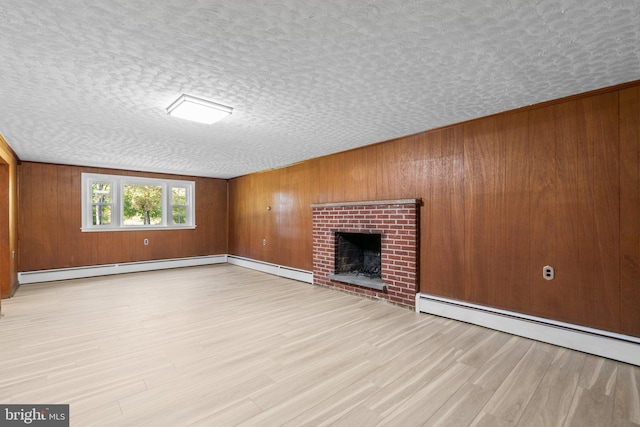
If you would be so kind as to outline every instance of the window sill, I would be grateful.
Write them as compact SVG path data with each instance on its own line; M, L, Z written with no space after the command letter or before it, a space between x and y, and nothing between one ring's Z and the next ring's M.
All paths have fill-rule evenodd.
M197 226L154 226L150 227L136 226L130 226L130 227L98 228L81 228L81 232L115 232L138 231L152 231L175 230L192 230L197 228Z

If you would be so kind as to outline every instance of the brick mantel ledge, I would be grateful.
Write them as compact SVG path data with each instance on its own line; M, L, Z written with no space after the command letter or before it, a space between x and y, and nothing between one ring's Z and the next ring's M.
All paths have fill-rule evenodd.
M315 204L311 204L311 208L335 207L354 206L386 205L409 204L421 204L422 199L396 199L394 200L365 201L351 202L335 202Z

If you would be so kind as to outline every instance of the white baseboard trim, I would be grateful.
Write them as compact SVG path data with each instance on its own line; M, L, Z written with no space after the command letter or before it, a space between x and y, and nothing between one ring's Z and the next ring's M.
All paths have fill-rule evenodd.
M274 275L313 284L313 273L309 271L260 261L258 261L247 258L230 255L229 254L227 262L230 264L255 270Z
M640 367L640 338L614 333L517 313L419 293L416 296L416 311L449 318L552 344L635 365Z
M113 264L46 270L23 272L18 272L18 281L20 285L44 282L101 276L126 273L139 272L183 267L227 263L227 255L221 255L205 256L136 262Z

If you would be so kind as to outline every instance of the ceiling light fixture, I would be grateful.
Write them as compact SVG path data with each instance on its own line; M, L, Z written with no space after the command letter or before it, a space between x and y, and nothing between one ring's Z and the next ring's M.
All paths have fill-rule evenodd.
M183 94L167 108L167 113L172 116L201 123L210 124L214 123L232 114L232 108L209 101L191 96Z

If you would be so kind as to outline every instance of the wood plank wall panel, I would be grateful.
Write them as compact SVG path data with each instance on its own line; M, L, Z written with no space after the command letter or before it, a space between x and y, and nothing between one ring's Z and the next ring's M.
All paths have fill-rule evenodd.
M43 259L52 259L58 257L61 244L67 240L60 238L60 234L56 232L52 233L51 230L57 230L60 225L58 213L63 209L69 209L62 197L58 204L58 180L57 168L53 165L47 164L42 167L42 180L40 186L41 193L40 198L41 207L47 206L52 209L49 210L36 207L41 228L41 235L47 235L41 241L39 252Z
M11 268L10 241L10 222L8 213L10 209L10 187L9 183L10 171L9 165L0 157L0 251L0 280L0 286L1 294L7 294L8 297L11 291L9 281L9 272Z
M243 256L247 256L250 250L249 230L254 227L249 217L248 208L249 204L246 199L251 196L249 189L249 180L247 176L245 179L236 179L229 182L229 203L228 208L229 212L233 212L233 221L229 220L229 251L233 254L243 254Z
M528 286L520 286L522 279L530 277L530 252L531 230L530 193L531 164L529 154L531 150L528 135L528 111L499 117L498 127L504 133L505 167L504 229L503 243L505 254L502 260L504 271L504 286L501 293L498 297L495 304L518 311L527 311L530 306L530 294Z
M378 160L376 170L376 185L375 199L380 200L388 200L402 198L410 198L414 197L416 190L416 169L414 165L415 141L415 137L408 137L388 143L376 145L376 155ZM357 192L361 195L361 190Z
M556 257L556 234L558 226L556 215L556 188L555 171L556 139L554 122L555 118L554 110L555 106L533 110L529 114L529 123L530 171L530 244L529 248L530 266L529 276L530 286L530 313L544 317L556 318L557 312L557 282L544 280L542 273L542 267L548 265L558 268L554 261Z
M557 290L557 299L562 302L563 309L558 312L556 316L557 320L576 323L581 321L580 316L580 305L582 291L579 282L581 268L579 247L580 235L579 223L577 219L581 215L578 196L579 187L578 182L578 148L581 143L578 138L578 123L577 102L573 101L560 104L554 109L555 115L556 149L555 161L556 179L556 214L557 222L561 225L556 238L556 260L557 274L553 284Z
M43 194L42 187L44 178L43 175L48 168L42 167L34 167L28 163L24 163L19 167L21 184L20 190L21 208L20 206L21 216L20 227L24 224L29 224L28 230L23 227L20 228L19 263L19 269L27 258L32 261L33 270L39 270L46 269L44 260L52 257L51 246L51 240L55 238L54 233L50 233L45 230L43 223ZM51 210L57 208L57 206L51 206Z
M0 133L0 166L2 170L0 178L0 212L2 227L0 235L0 298L8 298L18 289L17 273L18 247L18 234L19 202L17 189L19 184L17 166L20 161L2 135Z
M300 268L312 270L312 260L305 256L312 248L312 235L309 231L312 227L310 211L310 206L312 202L310 188L311 183L306 174L306 168L301 164L282 170L280 177L280 188L276 214L277 222L277 228L274 232L274 238L281 239L279 256L276 263L282 265L294 264L304 266ZM362 165L361 161L352 164Z
M442 237L440 218L440 207L442 203L436 190L438 185L435 172L438 168L437 162L441 157L441 134L437 132L427 139L424 134L417 137L416 152L416 170L417 192L422 198L422 205L420 209L420 229L432 231L428 233L421 233L420 250L420 265L429 266L419 270L420 280L432 287L440 289L442 295L451 296L456 293L446 288L445 284L450 282L439 279L445 267L439 261L442 250L441 245Z
M640 87L635 87L620 91L620 219L621 223L620 232L620 263L621 279L620 283L621 299L621 331L626 334L640 336L640 312L637 299L640 294Z
M443 180L447 183L442 185L447 189L445 203L447 200L450 206L443 227L443 243L447 249L446 254L447 263L443 264L444 268L442 272L449 279L445 281L439 281L448 287L452 297L460 298L463 293L465 284L464 275L465 249L465 199L464 150L463 127L459 126L443 130L443 152L446 165L450 165L451 173L444 175Z
M344 165L346 168L346 178L341 189L341 193L334 196L347 201L355 196L362 197L363 200L368 200L377 192L376 183L376 177L372 177L369 171L366 154L369 150L357 149L344 153ZM312 200L310 203L314 203Z
M465 284L465 298L486 305L495 305L498 289L503 288L503 272L498 263L504 256L502 240L504 235L504 222L495 220L503 217L504 191L504 141L497 132L497 119L491 118L483 121L475 121L464 125L464 144L466 169L465 174L467 185L465 189L465 236L467 243L465 251L469 260L468 273Z
M277 217L273 209L278 207L280 176L283 170L276 170L271 173L266 174L261 181L254 184L258 185L262 185L262 189L254 194L266 196L257 207L258 212L265 213L262 216L264 222L262 227L264 231L263 236L257 236L259 240L266 239L267 245L261 246L261 251L258 258L263 259L269 262L275 263L282 249L281 240L276 236L277 230ZM273 208L270 210L266 209L269 205Z
M57 201L57 215L61 223L75 225L79 228L81 224L79 216L75 222L72 214L78 210L80 202L80 197L67 199L60 198L56 197ZM62 245L56 243L55 247L57 248L58 256L63 259L68 259L72 261L76 256L79 237L77 233L69 236L68 240ZM63 168L56 171L57 181L53 186L55 191L58 188L73 188L72 168ZM77 194L81 194L79 189Z
M27 271L173 258L202 255L227 254L227 182L222 180L144 173L134 173L104 169L26 162L19 166L21 208L19 258L19 271ZM82 172L118 174L128 174L147 177L169 177L173 179L188 179L196 181L196 216L197 228L193 230L164 230L105 232L81 232L81 210L80 193ZM145 238L149 238L149 246L142 244Z
M577 102L583 107L586 129L586 140L592 169L589 184L592 190L588 194L593 198L589 203L593 208L591 231L592 239L590 252L593 263L593 276L584 285L583 321L590 321L596 327L610 330L620 328L620 283L619 260L619 176L618 101L617 92L582 99Z
M227 206L228 190L228 182L221 180L198 177L194 179L200 195L204 193L205 197L198 196L196 206L196 220L198 226L196 230L192 230L187 233L181 233L182 241L182 250L190 256L196 256L204 253L213 254L223 254L228 252L228 210Z
M427 266L419 271L421 281L439 295L453 298L464 294L464 208L463 204L464 168L462 134L462 128L450 128L435 132L427 138L425 134L416 136L415 158L413 164L416 171L416 198L422 198L423 204L420 210L420 226L422 230L430 230L430 233L421 233L420 252L420 265ZM443 276L452 280L442 280Z
M638 127L638 84L625 87L618 103L618 88L502 114L297 164L296 174L279 173L279 189L270 184L255 191L291 191L297 206L314 203L412 197L422 198L420 248L420 288L423 292L583 325L640 336L639 246L640 186ZM263 233L262 220L245 215L247 198L234 193L247 190L248 183L256 179L267 182L272 172L231 179L230 198L240 202L230 204L231 243L238 255L251 256L259 242L242 243L246 233ZM260 255L286 265L310 270L311 250L303 224L309 211L302 216L284 216L299 224L284 229L284 219L272 231L274 239L293 228L306 237L298 239L286 237L286 256ZM549 264L556 268L556 280L549 282L542 278L542 266ZM289 180L310 182L306 187L297 186ZM375 185L359 186L363 180L371 180Z

